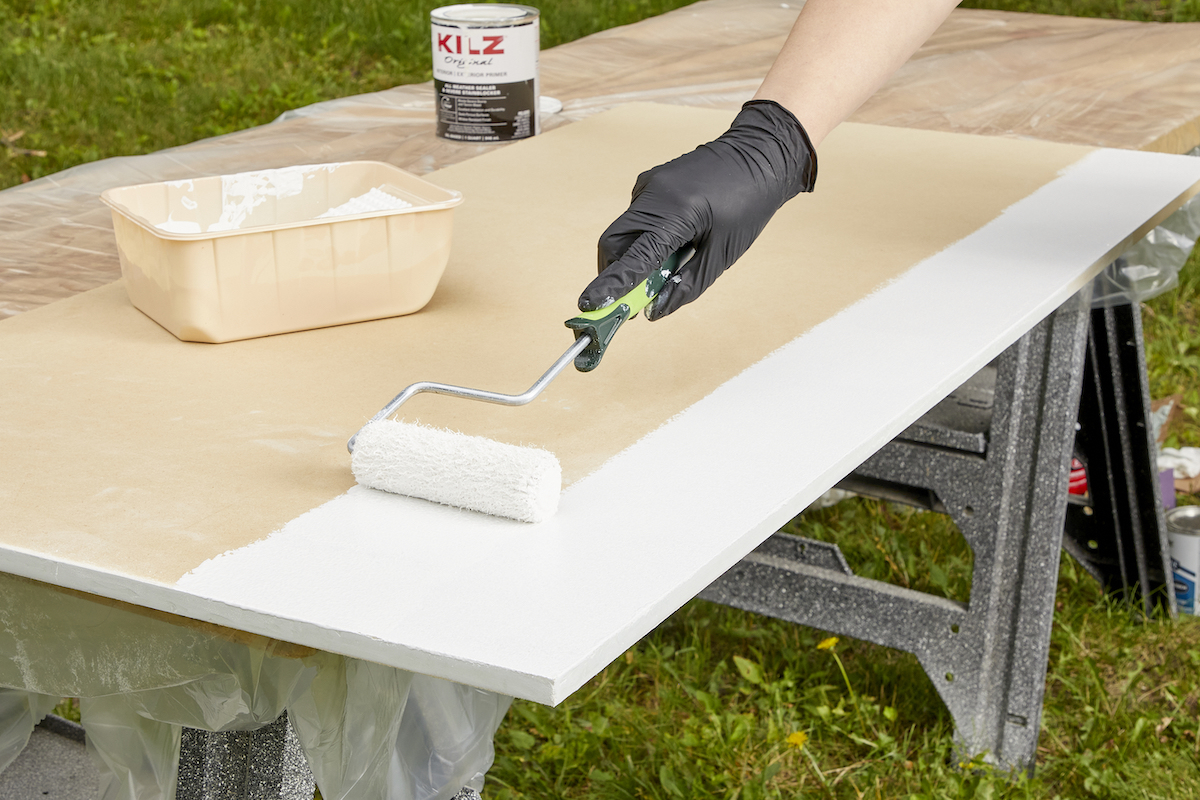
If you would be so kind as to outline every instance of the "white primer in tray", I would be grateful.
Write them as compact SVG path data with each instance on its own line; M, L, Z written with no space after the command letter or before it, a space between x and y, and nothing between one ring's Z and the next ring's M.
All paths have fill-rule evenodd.
M461 194L437 186L384 162L348 162L301 166L117 188L104 192L100 198L111 207L125 285L133 304L181 340L223 342L417 312L430 300L449 258L453 207L461 203Z

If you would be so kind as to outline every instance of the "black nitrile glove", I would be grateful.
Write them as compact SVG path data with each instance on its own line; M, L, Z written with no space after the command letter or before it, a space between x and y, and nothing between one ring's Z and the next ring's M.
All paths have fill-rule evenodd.
M651 320L661 319L697 297L746 251L781 205L802 191L812 191L817 171L816 154L802 126L790 112L771 100L753 100L745 104L728 131L711 143L641 174L635 183L630 208L606 229L599 242L599 276L588 285L580 297L578 306L583 312L605 307L640 283L670 255L691 243L697 252L667 284L646 311Z

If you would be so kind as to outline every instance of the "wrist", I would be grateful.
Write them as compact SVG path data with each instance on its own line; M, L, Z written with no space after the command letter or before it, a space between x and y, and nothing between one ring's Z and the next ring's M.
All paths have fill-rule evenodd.
M804 126L792 112L777 101L755 98L743 104L742 110L735 119L731 132L740 126L753 129L760 137L765 134L766 140L774 142L779 149L773 162L781 162L784 174L780 176L786 185L786 200L799 193L813 191L817 177L818 165L816 150Z

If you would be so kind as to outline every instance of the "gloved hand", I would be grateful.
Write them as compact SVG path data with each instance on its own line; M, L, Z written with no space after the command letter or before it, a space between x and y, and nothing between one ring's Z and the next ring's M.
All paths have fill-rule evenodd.
M690 243L697 251L666 285L646 311L651 320L661 319L699 296L746 251L781 205L802 191L812 191L817 171L816 153L799 121L786 109L770 100L753 100L745 104L726 133L691 152L641 174L635 184L630 207L602 235L599 242L599 276L587 286L577 304L583 312L605 307L640 283L670 255Z

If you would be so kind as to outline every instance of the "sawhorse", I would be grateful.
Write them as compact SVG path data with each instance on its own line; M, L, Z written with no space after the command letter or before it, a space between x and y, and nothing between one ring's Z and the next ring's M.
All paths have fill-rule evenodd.
M1031 769L1035 761L1061 547L1066 547L1107 589L1139 602L1147 614L1159 605L1173 613L1165 535L1148 420L1149 400L1137 306L1090 310L1090 289L1085 289L1016 342L985 370L853 472L838 487L878 498L909 503L949 514L975 555L970 600L965 604L854 575L836 545L778 532L700 595L730 606L859 638L916 655L954 718L959 749L1010 769ZM1077 447L1089 469L1090 496L1087 505L1068 501L1068 474Z

